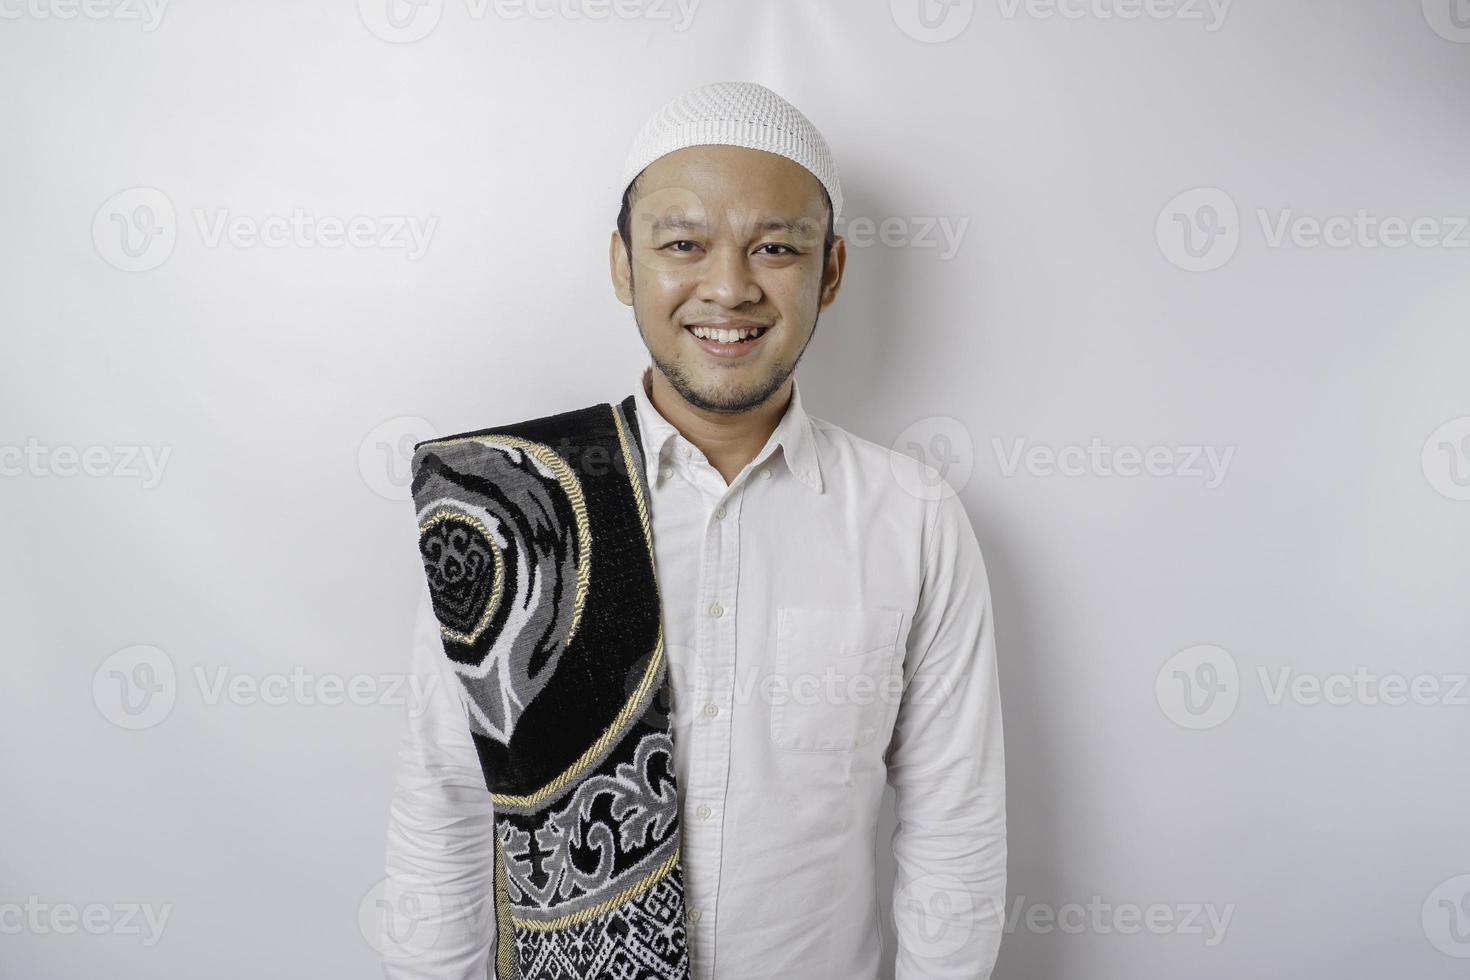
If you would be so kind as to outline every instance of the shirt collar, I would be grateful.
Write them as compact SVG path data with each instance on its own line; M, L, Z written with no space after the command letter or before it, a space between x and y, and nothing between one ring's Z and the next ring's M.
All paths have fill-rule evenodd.
M792 474L816 493L822 493L822 481L813 423L802 405L799 386L793 375L791 398L786 411L754 462L759 464L779 447L783 458ZM634 394L641 440L645 457L647 479L650 486L657 485L660 465L670 441L681 433L653 407L648 393L653 367L647 364L640 371Z

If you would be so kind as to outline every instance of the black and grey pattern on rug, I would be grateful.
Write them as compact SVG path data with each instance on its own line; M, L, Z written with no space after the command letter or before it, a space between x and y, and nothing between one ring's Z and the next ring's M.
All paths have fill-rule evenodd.
M527 980L687 980L689 973L673 743L667 720L667 673L647 493L633 396L617 404L605 403L553 416L426 441L414 447L412 493L418 516L421 555L446 654L461 683L467 721L494 805L499 867L497 976Z

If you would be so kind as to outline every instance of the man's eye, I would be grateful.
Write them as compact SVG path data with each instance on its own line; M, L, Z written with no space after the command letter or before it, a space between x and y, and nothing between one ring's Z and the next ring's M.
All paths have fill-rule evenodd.
M782 243L768 243L761 248L772 248L785 249L785 253L768 253L771 254L785 254L796 255L800 253L790 246Z
M684 245L695 247L695 243L688 240L676 240L665 245L661 249L674 249L678 251L686 251L683 249L678 249L677 246Z

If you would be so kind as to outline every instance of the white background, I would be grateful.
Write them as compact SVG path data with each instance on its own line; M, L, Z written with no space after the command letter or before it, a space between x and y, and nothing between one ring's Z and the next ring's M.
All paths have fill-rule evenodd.
M402 706L378 679L404 669L420 576L403 451L415 439L622 398L647 355L606 273L623 153L644 116L678 90L722 78L762 81L801 107L831 143L847 197L848 275L799 369L810 412L945 466L971 512L993 583L1008 745L1011 921L996 974L1000 978L1470 977L1470 694L1455 680L1470 669L1470 231L1470 5L1461 0L1251 0L1212 9L1200 0L939 3L770 0L507 6L431 0L390 25L385 1L72 5L65 0L2 0L0 16L0 497L4 644L0 976L21 978L366 977L378 971L358 919L378 883ZM252 228L298 209L309 221L369 219L367 244L326 247L330 229L276 246L211 233L221 218ZM367 704L211 694L218 679L260 684L292 673L368 684ZM1160 448L1154 474L1118 475L1118 447ZM1310 223L1362 212L1337 245L1313 242ZM433 226L421 255L392 231L395 217ZM122 912L127 905L169 911L160 937ZM1222 936L1187 912L1192 904L1231 916ZM1215 480L1189 447L1229 460ZM97 933L64 926L91 903ZM1395 682L1433 695L1391 705Z

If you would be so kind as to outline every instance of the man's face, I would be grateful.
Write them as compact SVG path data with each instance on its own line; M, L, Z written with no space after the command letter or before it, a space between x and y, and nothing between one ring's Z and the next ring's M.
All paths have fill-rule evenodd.
M630 216L631 258L614 231L610 254L615 291L622 302L633 307L635 320L655 365L687 403L707 411L741 412L763 403L785 385L813 333L819 312L835 299L845 258L845 242L837 238L827 265L823 268L823 240L829 216L822 186L804 167L776 154L734 146L696 146L669 153L646 168L636 190ZM756 339L733 344L701 340L692 328L701 326L717 329L765 328Z

